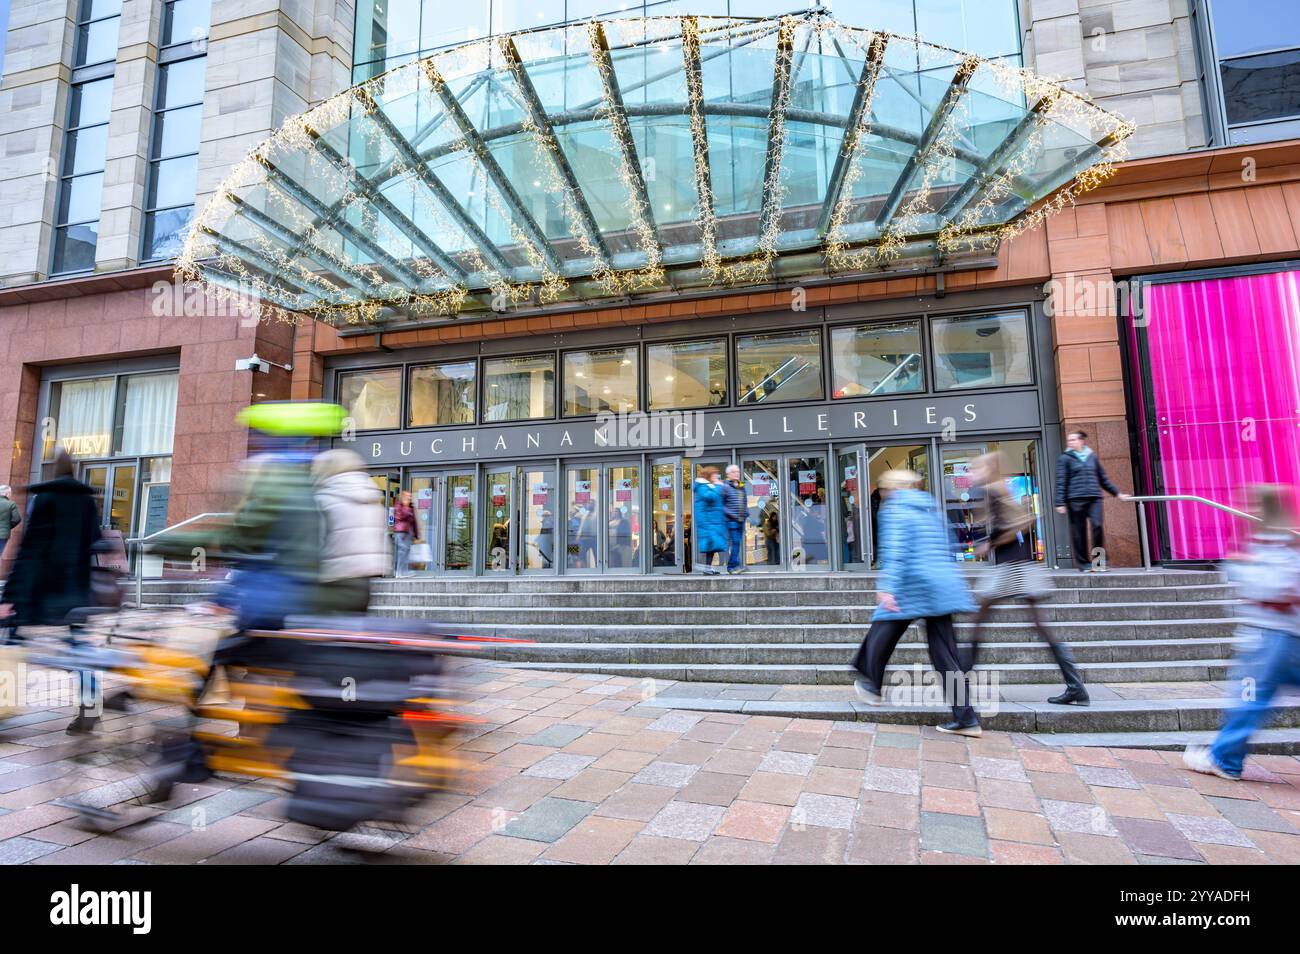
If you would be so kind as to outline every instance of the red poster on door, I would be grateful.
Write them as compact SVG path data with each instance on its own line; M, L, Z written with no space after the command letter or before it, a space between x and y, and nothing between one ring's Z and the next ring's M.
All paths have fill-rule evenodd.
M817 472L814 470L800 470L798 473L798 493L801 495L808 495L815 494L817 489Z
M658 499L663 500L671 500L673 496L673 477L670 475L663 475L658 478Z
M619 502L623 502L632 500L633 481L629 479L622 479L615 482L615 500Z
M532 506L547 506L549 503L550 486L544 483L533 485L532 492Z
M771 497L771 486L770 481L764 480L756 481L750 484L750 495L757 497Z
M574 502L580 504L585 504L591 502L591 481L580 481L575 481Z
M493 506L504 506L507 501L508 490L507 485L493 485L492 492L492 502Z

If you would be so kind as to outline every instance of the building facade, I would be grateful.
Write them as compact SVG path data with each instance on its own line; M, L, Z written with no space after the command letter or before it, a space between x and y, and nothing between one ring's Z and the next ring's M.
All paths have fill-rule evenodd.
M779 15L780 4L638 3L479 0L450 8L429 0L207 4L200 0L15 3L0 99L5 202L0 217L0 332L9 366L0 386L6 481L19 487L36 479L56 443L78 456L84 478L105 489L105 523L129 536L231 505L230 471L247 449L233 411L252 400L323 397L347 406L353 421L346 438L387 491L412 490L436 574L681 572L693 568L690 485L699 466L738 464L750 499L745 559L755 571L869 569L874 553L875 480L883 469L905 465L921 473L953 525L960 559L978 560L980 498L964 477L973 457L996 450L1039 519L1033 540L1043 560L1068 565L1068 532L1053 511L1052 475L1065 428L1084 428L1116 482L1127 492L1198 493L1235 506L1246 482L1295 479L1297 407L1292 380L1262 370L1297 365L1294 270L1300 251L1300 21L1283 1L1177 0L833 3L839 21L909 35L1054 78L1136 125L1128 160L1103 185L984 255L846 275L783 277L547 305L531 300L459 319L364 326L288 323L171 281L170 265L193 218L247 153L290 119L342 90L447 47L493 35L600 17ZM1215 559L1231 546L1236 530L1192 504L1149 509L1152 552L1166 560ZM649 182L651 225L665 232L691 223L693 194L681 182ZM1107 560L1129 566L1140 559L1135 505L1107 501ZM543 230L563 226L562 202L519 166L520 202ZM1220 353L1177 346L1249 328L1254 350L1229 372ZM734 202L764 174L734 149L729 180L713 187ZM821 189L833 174L834 142L798 171ZM1224 380L1259 379L1223 425ZM374 156L351 142L352 166L368 176ZM233 370L253 353L272 362L265 373ZM660 147L637 140L642 161Z

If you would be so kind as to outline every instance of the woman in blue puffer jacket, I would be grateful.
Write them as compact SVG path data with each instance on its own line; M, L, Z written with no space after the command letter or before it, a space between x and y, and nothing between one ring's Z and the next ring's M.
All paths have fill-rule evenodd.
M714 554L725 552L728 547L723 505L724 491L716 467L706 466L699 470L694 486L694 530L702 560L703 574L716 576L720 570L713 568Z
M878 515L881 574L877 584L877 603L868 632L852 664L863 676L855 681L855 692L862 701L880 705L884 672L896 644L911 623L923 618L932 668L944 679L945 697L952 706L953 720L938 727L941 732L972 736L982 733L970 701L969 685L958 661L953 623L953 613L974 611L975 603L954 558L948 530L932 496L917 489L922 479L912 471L887 471L877 481L883 498Z

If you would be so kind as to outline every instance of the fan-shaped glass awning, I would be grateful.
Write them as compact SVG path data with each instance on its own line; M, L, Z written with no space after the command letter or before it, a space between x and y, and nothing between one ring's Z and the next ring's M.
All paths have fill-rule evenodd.
M821 11L759 20L670 17L605 20L514 34L466 44L390 71L293 118L234 170L196 219L178 269L286 310L338 322L434 318L528 302L539 305L892 268L914 259L929 263L987 248L1101 180L1120 155L1132 127L1070 91L1018 69L909 38L845 26Z

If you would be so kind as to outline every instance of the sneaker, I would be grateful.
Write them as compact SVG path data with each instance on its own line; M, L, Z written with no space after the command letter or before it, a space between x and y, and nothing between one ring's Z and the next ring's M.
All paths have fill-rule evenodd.
M936 727L938 731L947 734L953 734L971 737L978 737L982 735L982 729L979 723L975 722L968 724L963 724L956 721L952 721Z
M743 567L739 567L734 569L728 569L728 574L742 574L747 572L747 568Z
M96 727L100 718L82 715L77 715L68 725L66 729L66 734L73 735L82 735L91 733Z
M854 691L858 700L870 705L881 705L883 702L880 692L864 679L856 679L854 682Z
M1183 760L1186 767L1191 770L1199 773L1212 775L1229 780L1240 780L1240 776L1231 773L1219 766L1212 756L1210 747L1202 745L1191 745L1186 748Z
M1086 692L1066 689L1066 691L1056 696L1050 697L1047 701L1052 704L1061 705L1073 705L1086 706L1090 705L1090 698Z

